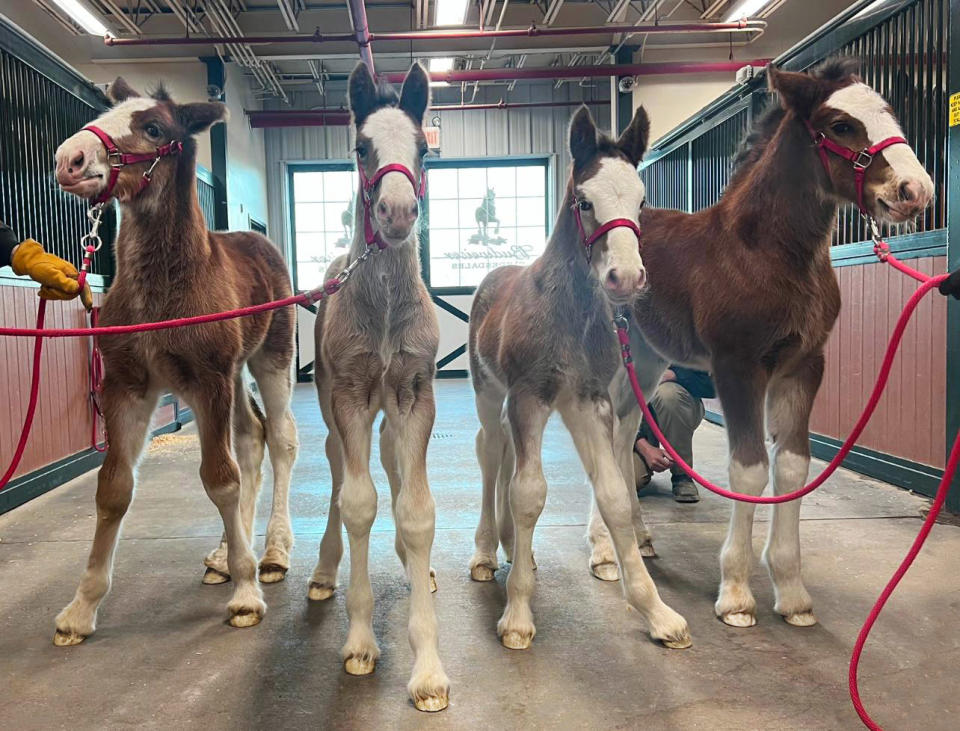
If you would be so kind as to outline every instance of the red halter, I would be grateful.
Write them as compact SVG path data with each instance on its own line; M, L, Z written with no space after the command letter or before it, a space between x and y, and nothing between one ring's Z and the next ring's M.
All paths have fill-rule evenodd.
M827 152L831 152L851 162L854 168L855 184L857 195L857 202L860 212L864 215L868 215L863 201L866 169L872 164L875 155L894 144L909 144L905 138L896 136L887 138L869 147L856 151L839 144L827 137L823 131L816 131L809 122L805 122L807 128L813 139L826 173L833 182Z
M112 138L103 130L93 125L84 126L81 131L87 131L98 137L106 149L108 160L110 164L110 172L106 188L92 203L97 204L103 203L111 198L121 169L127 165L148 162L154 163L144 173L139 187L135 195L139 194L149 185L153 171L161 158L181 154L183 147L182 142L175 140L156 148L154 153L122 153Z
M602 224L591 234L587 236L582 220L579 199L575 198L572 207L583 245L586 250L587 262L592 259L592 247L599 238L615 228L628 228L636 235L638 244L638 251L642 251L641 232L637 223L630 219L624 218L618 218L612 219Z
M357 165L361 186L361 198L364 208L364 236L367 247L376 244L380 250L386 249L388 245L381 236L379 231L374 231L372 212L372 191L386 174L393 172L402 173L410 182L414 189L418 201L423 201L426 191L426 171L422 168L419 183L410 169L399 163L388 164L378 169L373 176L368 178L364 170L363 162L357 154Z

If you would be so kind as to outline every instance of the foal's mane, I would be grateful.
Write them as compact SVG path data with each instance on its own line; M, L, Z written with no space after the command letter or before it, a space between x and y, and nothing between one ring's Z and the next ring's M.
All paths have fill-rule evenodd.
M776 97L772 96L762 114L744 139L734 159L730 183L734 182L744 175L761 156L786 115L786 111ZM809 76L832 85L856 75L859 71L860 63L859 59L852 57L835 57L828 60L811 70Z

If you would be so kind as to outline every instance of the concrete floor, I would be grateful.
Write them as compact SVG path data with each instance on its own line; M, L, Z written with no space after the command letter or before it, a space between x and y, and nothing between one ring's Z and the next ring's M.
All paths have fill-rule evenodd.
M407 589L395 554L386 480L374 457L381 506L371 545L376 629L383 653L374 676L356 679L342 673L338 651L347 631L343 592L323 604L307 604L306 589L326 515L329 479L322 448L324 431L310 385L297 388L296 402L302 445L291 501L298 543L288 580L264 589L269 610L261 626L234 630L223 623L230 586L201 586L202 558L220 536L218 518L197 480L197 438L190 428L154 443L140 470L139 492L124 527L111 595L104 602L96 634L78 648L53 647L53 617L70 599L85 561L95 522L93 473L0 518L0 728L177 728L230 729L287 728L483 728L812 729L859 727L846 693L846 663L861 621L913 538L927 500L844 471L803 504L805 577L821 624L807 629L789 627L773 614L770 581L758 566L753 585L759 604L758 626L746 630L727 627L713 617L719 551L730 506L711 495L695 506L674 504L662 475L644 502L660 557L647 563L666 601L689 620L695 645L687 651L670 651L650 641L636 613L627 611L618 585L601 583L588 575L584 536L589 494L571 442L558 420L550 422L544 459L551 492L534 542L539 569L535 605L538 634L529 652L508 651L499 645L494 627L505 601L503 568L491 584L471 583L467 571L480 499L479 472L472 448L476 419L467 383L438 382L439 413L430 455L430 475L439 513L433 563L438 572L441 652L452 685L450 709L432 717L415 711L404 692L412 658L406 636ZM885 613L865 656L861 676L866 705L886 728L956 729L956 674L960 666L960 635L950 628L960 612L956 558L960 551L960 528L941 524ZM706 424L696 436L697 466L710 478L724 480L725 440L722 430ZM755 545L758 555L766 533L766 508L760 510ZM258 518L261 543L270 497L265 489Z

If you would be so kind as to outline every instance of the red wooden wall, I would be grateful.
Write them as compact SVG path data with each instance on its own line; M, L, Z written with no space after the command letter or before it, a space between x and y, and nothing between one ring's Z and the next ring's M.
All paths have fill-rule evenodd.
M46 339L43 350L40 397L33 427L24 457L15 477L32 472L54 462L89 449L91 438L91 413L89 401L89 339L82 338ZM34 342L32 338L5 338L0 339L0 471L4 470L10 462L21 432L29 395ZM34 327L38 301L36 287L0 285L0 326ZM46 327L82 327L88 324L85 312L78 301L48 303ZM154 429L170 423L176 418L175 407L171 404L158 409L154 419ZM98 302L102 295L95 294Z
M916 283L883 263L837 267L836 272L841 290L842 310L826 349L827 363L825 377L816 402L811 423L812 432L840 439L848 435L868 398L885 351L890 334L904 304L917 287ZM904 335L900 353L895 362L886 392L860 442L861 446L939 468L943 468L945 457L946 299L934 293L922 301ZM945 272L946 257L914 258L907 263L925 273L931 274Z

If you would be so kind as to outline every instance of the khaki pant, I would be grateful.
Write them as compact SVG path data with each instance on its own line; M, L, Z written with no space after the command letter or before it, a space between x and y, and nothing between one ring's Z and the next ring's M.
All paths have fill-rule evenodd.
M686 389L674 382L669 381L660 384L649 403L654 410L658 425L671 445L688 464L693 465L693 434L702 421L705 411L702 400L691 395ZM638 489L644 487L650 482L652 475L638 455L634 451L634 463ZM655 445L658 441L644 421L641 425L639 436ZM674 466L670 468L673 483L690 480L680 467Z

